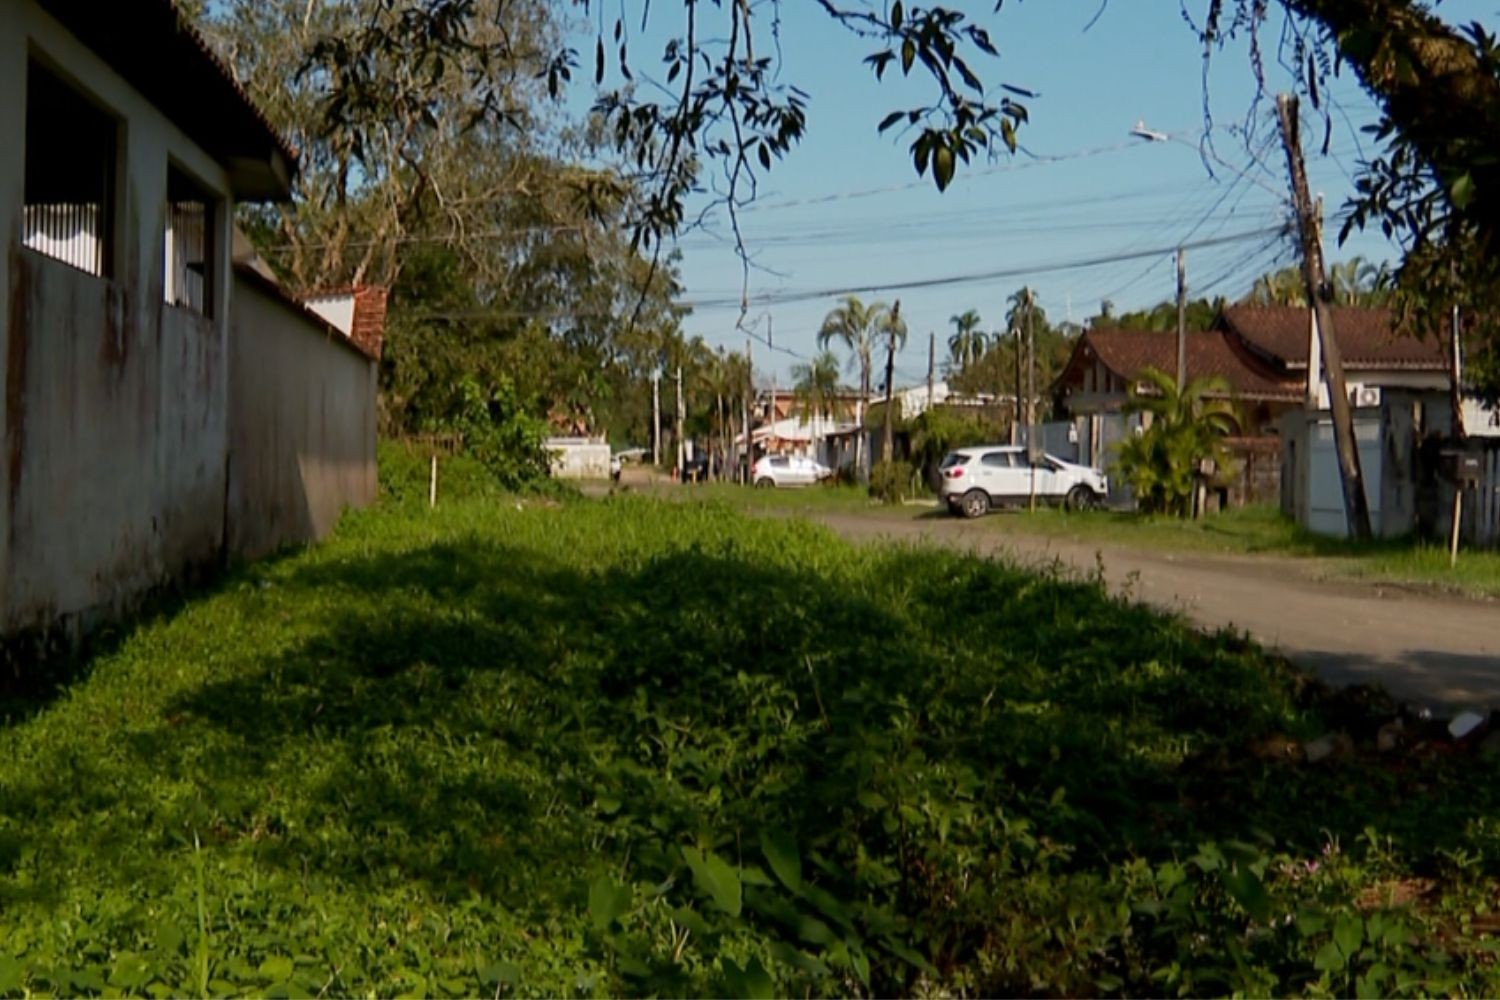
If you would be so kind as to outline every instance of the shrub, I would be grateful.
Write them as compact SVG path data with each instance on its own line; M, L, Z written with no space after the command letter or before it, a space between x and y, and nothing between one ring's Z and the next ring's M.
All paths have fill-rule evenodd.
M525 411L512 384L503 377L488 391L470 376L461 382L462 407L452 429L463 433L466 452L490 471L502 488L514 491L532 488L549 477L549 458L544 446L547 430L546 423Z
M886 504L898 504L919 492L919 474L917 469L907 462L882 460L872 467L870 481L870 495Z

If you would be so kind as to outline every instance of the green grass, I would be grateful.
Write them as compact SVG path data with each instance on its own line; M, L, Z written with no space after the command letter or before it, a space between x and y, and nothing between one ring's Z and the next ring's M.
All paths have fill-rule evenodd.
M710 483L688 487L672 487L675 496L682 499L723 504L740 510L757 511L769 510L815 512L854 511L880 511L882 506L871 498L866 488L852 485L817 485L799 488L774 489L770 488L752 488L730 483Z
M1367 741L1378 718L1361 698L1334 699L1234 636L1202 637L1174 620L1108 599L1096 584L1043 577L957 554L848 545L803 521L741 517L725 507L622 498L597 503L471 499L424 510L418 498L347 518L330 544L240 571L210 593L135 630L46 705L0 726L0 994L532 995L683 994L1494 993L1500 989L1485 928L1500 867L1500 767L1485 757L1367 755L1317 767L1289 761L1276 746L1340 727ZM1404 906L1388 894L1416 884L1431 891Z
M1375 582L1435 589L1474 596L1500 597L1500 552L1461 550L1458 566L1450 569L1448 551L1442 546L1408 540L1379 541L1363 545L1304 532L1272 506L1255 506L1228 511L1196 521L1108 511L1074 513L1050 508L1020 515L995 517L996 529L1078 540L1171 551L1282 556L1319 560L1329 576L1360 578Z

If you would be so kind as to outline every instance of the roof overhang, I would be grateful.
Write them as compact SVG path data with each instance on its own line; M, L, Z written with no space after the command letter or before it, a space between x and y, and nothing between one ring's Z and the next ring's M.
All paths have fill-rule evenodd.
M244 201L274 202L290 200L297 159L209 46L170 0L38 0L39 4L226 169L234 198Z

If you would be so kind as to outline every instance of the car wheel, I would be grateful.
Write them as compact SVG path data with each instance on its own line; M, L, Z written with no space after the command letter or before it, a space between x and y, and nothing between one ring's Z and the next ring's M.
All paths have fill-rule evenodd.
M985 491L977 489L964 494L961 503L961 512L967 518L976 518L985 515L990 510L990 497Z
M758 488L766 489L767 488L772 488L776 485L774 480L769 477L762 477L756 480L755 485Z
M1099 499L1093 490L1084 485L1077 485L1070 490L1066 497L1065 502L1066 509L1073 511L1081 511L1093 509L1098 506Z

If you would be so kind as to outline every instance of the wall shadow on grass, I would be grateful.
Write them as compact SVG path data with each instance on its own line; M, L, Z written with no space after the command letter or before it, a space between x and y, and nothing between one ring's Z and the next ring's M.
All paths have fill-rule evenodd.
M987 860L975 870L1010 877L989 858L1012 851L996 817L1026 818L1032 838L1068 849L1051 862L1061 874L1102 873L1138 857L1157 862L1192 855L1204 841L1264 841L1312 857L1332 837L1350 843L1372 825L1420 860L1464 844L1469 821L1494 814L1500 790L1491 764L1390 766L1359 761L1314 768L1256 754L1264 741L1322 731L1316 687L1232 637L1200 637L1169 618L1106 598L1097 586L1027 575L991 561L909 549L862 552L855 572L764 560L727 545L678 548L649 559L585 571L527 547L470 540L404 552L287 564L277 581L308 618L307 639L175 699L156 726L127 734L124 765L103 777L76 759L22 787L5 806L12 819L83 814L74 832L103 858L119 857L119 879L147 887L155 876L112 816L112 803L155 774L198 789L155 812L142 836L166 841L191 828L271 869L330 881L372 898L413 882L448 902L478 894L533 923L583 919L588 874L603 866L653 883L681 869L679 847L696 844L763 866L756 843L763 830L788 830L835 895L884 897L912 923L943 928L954 961L986 941L995 913L953 900L945 873L958 849ZM0 846L0 874L46 827L17 822Z

